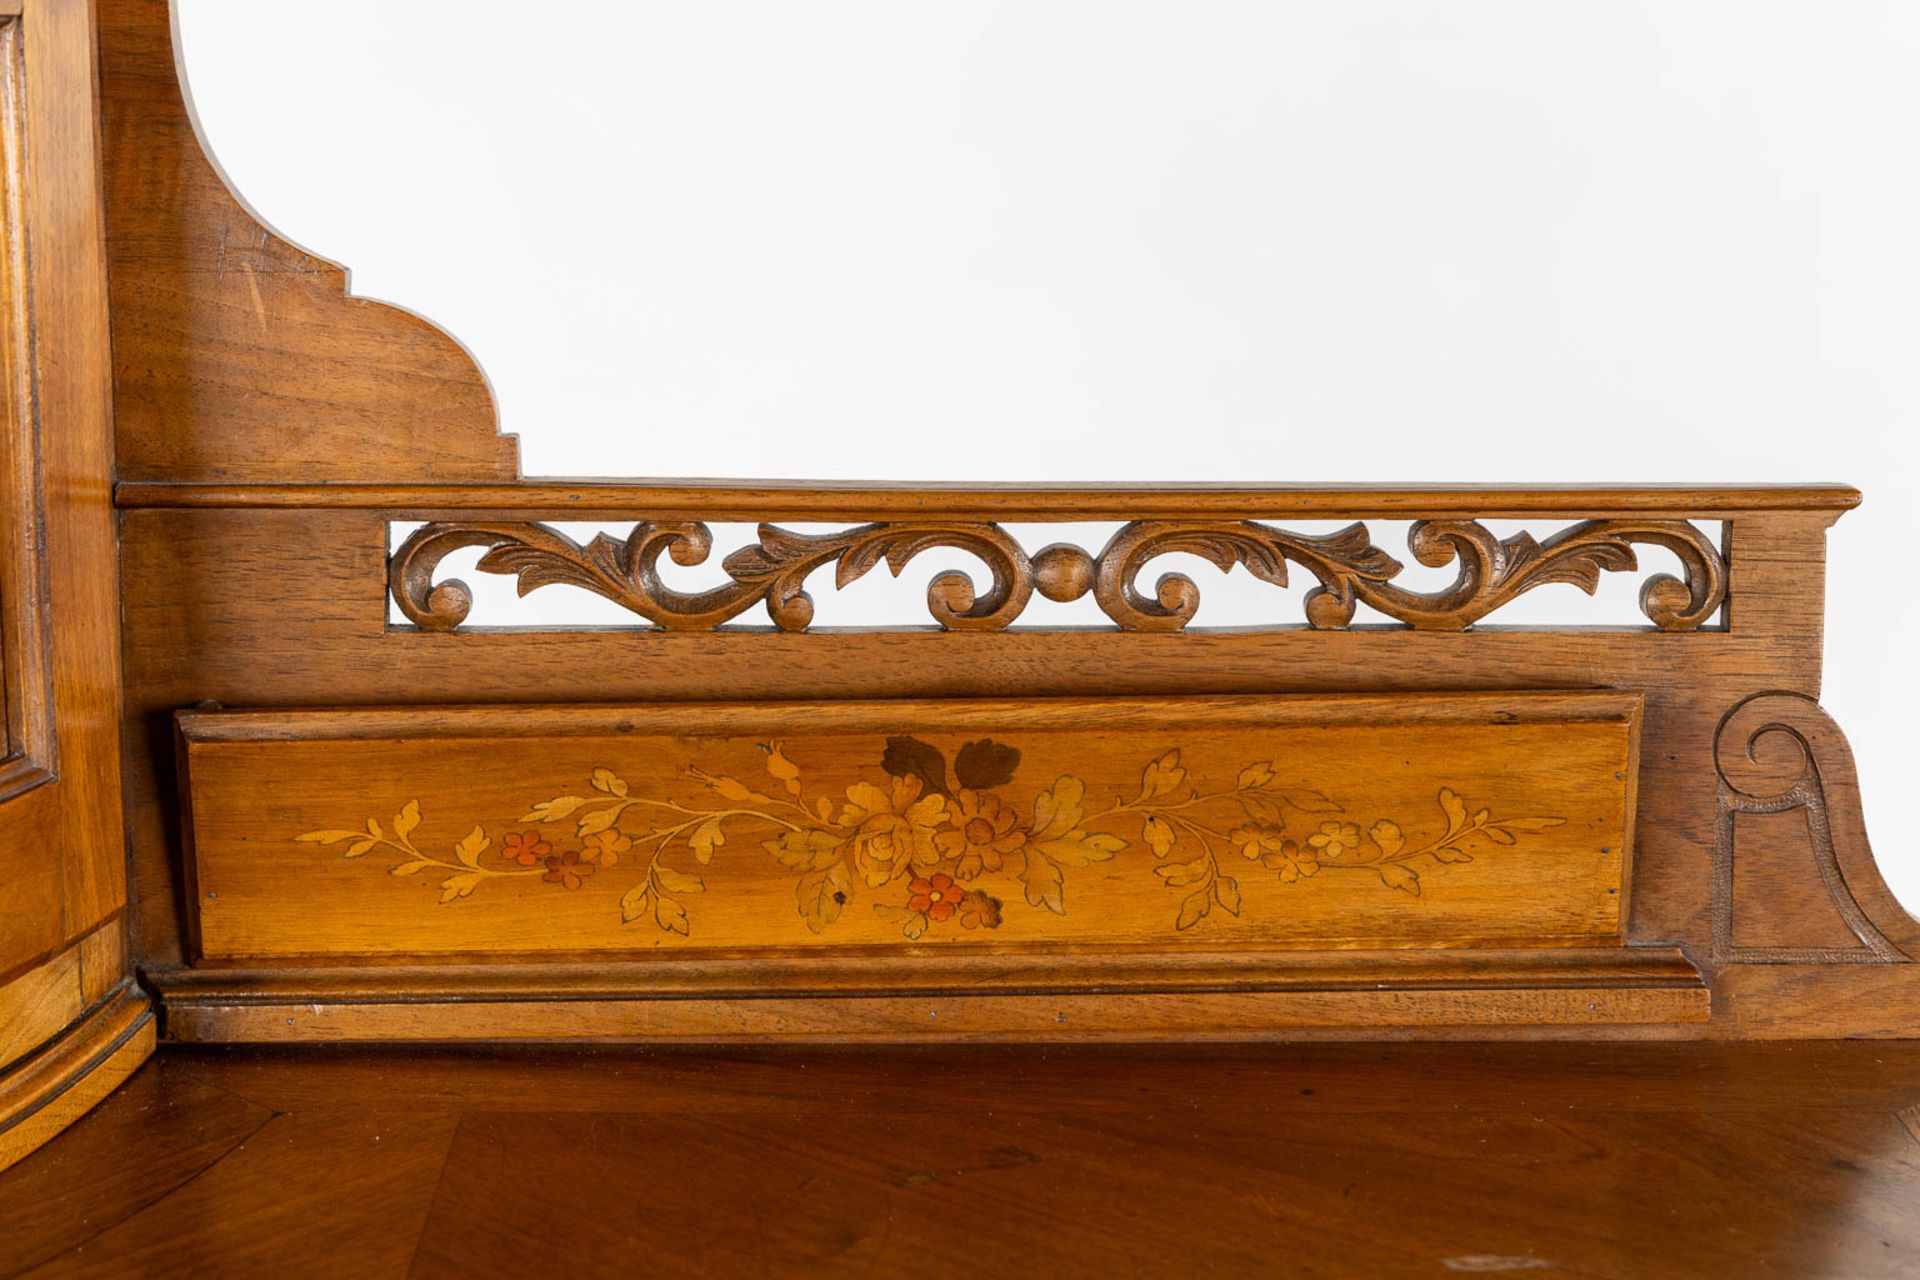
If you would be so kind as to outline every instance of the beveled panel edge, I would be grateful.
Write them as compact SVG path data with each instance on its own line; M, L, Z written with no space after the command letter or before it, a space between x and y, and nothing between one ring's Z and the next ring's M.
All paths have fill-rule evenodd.
M1087 707L1097 706L1101 725L1178 723L1209 728L1375 723L1390 712L1402 723L1471 722L1505 723L1606 722L1639 723L1645 697L1637 690L1599 688L1574 690L1452 691L1376 693L1303 693L1142 698L1117 696L657 702L365 707L186 709L174 713L181 736L190 743L343 740L384 737L403 729L408 737L591 736L625 732L684 733L697 720L700 734L725 735L777 731L785 736L888 731L898 727L903 708L938 708L943 724L957 732L1001 726L1012 718L1035 730L1087 728Z

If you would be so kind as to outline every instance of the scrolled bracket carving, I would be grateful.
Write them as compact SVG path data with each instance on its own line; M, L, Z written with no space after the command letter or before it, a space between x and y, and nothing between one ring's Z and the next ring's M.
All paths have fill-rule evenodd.
M434 585L432 577L444 557L465 547L486 546L479 570L516 576L521 596L544 586L565 584L591 591L662 627L677 630L707 630L727 622L762 600L779 628L796 632L811 626L815 604L803 585L809 574L833 564L836 586L843 588L884 560L896 577L917 554L938 547L958 548L981 558L992 577L984 594L964 572L943 572L928 585L928 607L935 620L948 629L1003 629L1025 608L1034 587L1034 569L1018 543L994 524L871 524L831 534L805 535L761 524L758 543L730 554L721 565L732 581L702 592L682 592L663 582L658 570L662 555L689 568L706 562L713 546L710 530L701 522L640 522L624 540L601 534L583 545L550 526L533 522L428 524L413 533L390 558L389 586L403 615L425 630L449 630L464 622L473 604L470 588L456 579Z
M1708 537L1685 521L1635 522L1596 520L1575 525L1540 542L1524 531L1502 540L1477 521L1416 522L1409 534L1409 546L1419 563L1439 569L1457 561L1461 569L1455 583L1437 593L1419 593L1386 583L1362 585L1361 598L1372 607L1417 629L1455 630L1467 627L1524 593L1550 583L1572 584L1593 595L1603 573L1638 569L1634 544L1661 545L1681 560L1685 581L1666 574L1653 575L1642 585L1641 610L1662 631L1698 630L1725 601L1727 580L1724 556Z
M1327 536L1298 535L1250 521L1233 522L1134 522L1118 531L1095 560L1093 590L1101 609L1116 623L1127 630L1179 630L1189 624L1200 604L1199 587L1183 574L1164 574L1150 597L1141 594L1134 583L1148 560L1176 552L1200 556L1225 572L1240 563L1257 579L1282 587L1288 584L1287 562L1297 563L1312 573L1321 584L1306 598L1308 622L1318 628L1344 628L1354 616L1355 602L1402 571L1403 565L1372 543L1366 524L1356 523Z
M1199 591L1191 579L1175 573L1161 577L1151 598L1133 585L1148 559L1172 552L1196 553L1226 571L1239 562L1258 579L1285 586L1287 560L1305 566L1320 582L1304 601L1308 623L1318 629L1348 627L1360 602L1418 630L1462 630L1531 589L1551 583L1569 583L1593 595L1604 572L1637 570L1636 544L1661 545L1681 559L1685 580L1661 573L1648 579L1641 591L1641 609L1660 630L1696 630L1712 617L1727 597L1725 557L1707 536L1685 521L1640 522L1593 520L1569 528L1541 543L1523 531L1502 540L1476 520L1418 521L1409 532L1409 548L1421 564L1439 569L1458 562L1457 581L1438 592L1417 592L1392 583L1404 566L1372 543L1364 523L1319 537L1294 534L1249 521L1196 524L1140 522L1124 527L1098 556L1096 594L1103 610L1124 629L1177 631L1198 611Z
M1200 588L1185 574L1168 573L1146 594L1136 585L1150 560L1172 553L1196 554L1226 572L1239 564L1264 583L1287 586L1289 562L1311 574L1318 584L1305 598L1306 620L1315 629L1345 629L1362 603L1416 629L1462 630L1538 585L1567 582L1594 593L1603 572L1636 570L1635 544L1662 545L1679 556L1686 578L1655 574L1641 589L1642 610L1662 630L1696 630L1723 604L1728 586L1724 558L1710 540L1687 522L1588 521L1540 542L1524 532L1502 539L1476 521L1424 521L1414 525L1408 540L1415 558L1429 567L1459 566L1456 582L1437 592L1419 592L1394 584L1404 565L1375 544L1363 522L1326 535L1300 534L1253 521L1153 521L1128 522L1096 556L1069 544L1049 546L1031 558L999 525L982 522L879 522L828 534L800 534L762 523L757 541L723 560L729 582L704 591L682 592L666 584L658 573L662 555L685 567L703 564L712 551L712 534L702 522L641 521L625 539L600 534L583 546L549 525L532 522L436 522L414 532L390 559L390 588L404 616L427 630L460 626L472 608L471 591L457 580L434 584L433 573L448 553L483 546L480 570L516 576L520 593L562 583L591 591L666 629L703 630L721 625L763 600L776 626L794 632L811 626L815 605L804 584L812 573L831 564L842 589L883 561L897 577L914 557L934 548L961 549L981 559L992 580L983 592L965 572L943 572L928 585L928 610L945 629L1003 629L1023 612L1036 589L1052 601L1073 601L1091 593L1104 613L1125 631L1178 631L1190 624L1200 605Z
M1716 730L1713 751L1720 786L1714 862L1713 958L1724 963L1909 963L1913 960L1874 921L1858 895L1864 892L1885 918L1907 919L1873 869L1856 801L1837 814L1822 773L1822 755L1834 755L1850 785L1851 760L1837 727L1813 699L1789 691L1751 695L1728 712ZM1773 814L1797 810L1805 811L1810 857L1832 907L1860 944L1855 948L1738 945L1735 939L1735 876L1737 819L1740 814ZM1843 845L1850 846L1856 865L1850 869L1844 864Z

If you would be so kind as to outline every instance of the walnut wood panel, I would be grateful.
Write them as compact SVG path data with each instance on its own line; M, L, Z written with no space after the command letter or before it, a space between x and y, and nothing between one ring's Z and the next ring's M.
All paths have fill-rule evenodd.
M79 1113L145 1056L152 1037L97 1036L110 1004L143 1018L147 1001L136 991L108 999L127 977L123 953L99 933L118 934L127 892L119 749L119 674L105 279L101 248L92 12L87 0L29 0L0 14L0 456L0 669L4 669L5 747L0 759L0 1062L0 1163L16 1158Z
M279 238L244 207L203 152L181 92L166 0L99 0L100 100L106 160L106 230L113 295L113 368L120 475L128 478L375 480L422 462L440 479L512 479L517 472L515 441L497 434L491 393L470 356L455 340L416 314L346 294L346 271Z
M633 1016L626 988L570 1002L537 983L510 993L491 954L338 958L336 969L379 968L382 982L344 995L341 974L287 957L243 971L197 961L189 935L200 901L186 882L173 715L206 700L255 709L856 700L967 697L1002 699L1612 689L1644 695L1631 894L1622 955L1658 969L1676 946L1712 989L1709 1021L1662 1021L1706 1004L1635 971L1601 976L1565 948L1563 976L1601 993L1587 1026L1573 1002L1508 1023L1436 1023L1436 1007L1411 1018L1425 1034L1644 1036L1914 1035L1920 1028L1920 933L1875 872L1843 737L1819 710L1826 527L1860 497L1845 486L1550 487L960 486L673 481L520 484L479 377L451 339L401 311L345 297L340 270L275 239L245 212L201 152L181 97L162 0L101 0L101 54L122 476L127 768L137 954L196 1035L265 1035L269 1018L302 1034L619 1034ZM572 518L677 523L723 520L990 526L1012 521L1116 520L1230 531L1249 521L1411 519L1466 522L1525 516L1640 526L1687 520L1723 520L1724 613L1713 629L1505 632L1474 626L1484 592L1434 614L1456 630L1180 632L1181 591L1164 601L1111 574L1106 598L1152 626L1091 632L426 631L388 626L388 522L526 526ZM1105 1034L1137 1015L1169 1035L1273 1034L1291 1017L1297 1034L1410 1034L1388 1014L1370 1031L1310 1025L1325 987L1227 989L1187 1006L1136 985L1118 1005L1078 992L1057 1011ZM971 1035L1046 1033L1037 1005L991 987L913 997ZM806 1035L869 1031L907 1007L839 972L840 993L810 997ZM1099 591L1099 566L1063 553L1029 563L1031 590ZM771 1017L744 988L689 998L712 1006L672 1033ZM954 615L1003 612L988 583L939 595ZM1665 588L1653 602L1679 622L1718 589L1709 573L1706 597ZM585 895L585 881L556 846L551 894ZM388 891L423 879L345 861ZM386 830L410 798L381 796ZM302 1021L301 996L327 1009L321 1022ZM1315 950L1309 968L1327 980L1335 961ZM539 971L561 986L558 953Z
M1721 802L1713 748L1720 720L1756 691L1817 691L1825 526L1830 514L1787 511L1733 517L1727 558L1735 614L1728 632L1319 632L1175 634L1061 632L848 634L576 632L436 634L390 629L383 618L384 521L402 512L171 509L126 512L128 654L134 700L129 745L142 766L134 784L136 868L143 888L140 930L157 978L178 964L187 900L175 874L171 713L206 698L254 706L417 703L423 690L448 703L565 701L1160 694L1530 688L1608 685L1646 691L1630 942L1682 942L1719 993L1754 990L1759 966L1712 964L1714 833ZM1712 1022L1676 1025L1687 1035L1908 1034L1916 1018L1910 965L1772 965L1753 998L1716 1000ZM1841 819L1857 810L1848 761L1830 750L1823 771L1846 888L1886 936L1899 940L1911 926L1873 874L1861 829ZM1832 911L1829 888L1810 846L1796 870L1790 862L1774 887L1779 899ZM413 977L418 992L481 981L469 958L449 957L441 969ZM1606 1034L1648 1034L1616 1025Z
M183 714L199 944L207 958L717 948L773 953L799 946L1180 946L1453 946L1617 941L1625 912L1639 700L1603 693L1434 697L847 703L342 713Z

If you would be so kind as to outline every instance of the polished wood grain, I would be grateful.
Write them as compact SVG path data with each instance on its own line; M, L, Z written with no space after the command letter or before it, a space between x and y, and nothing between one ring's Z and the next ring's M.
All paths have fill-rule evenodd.
M120 681L106 286L102 252L92 10L86 0L28 0L0 18L0 459L0 667L5 727L0 739L0 1078L0 1165L13 1161L59 1130L138 1064L154 1043L145 996L127 987L128 967L118 941L128 890L120 765Z
M381 483L309 483L289 476L276 481L225 485L127 479L117 487L117 501L126 508L418 510L425 517L543 512L559 519L622 519L638 512L722 521L769 519L862 521L934 516L956 519L1021 521L1227 518L1440 518L1445 517L1578 519L1600 511L1664 519L1718 519L1737 512L1802 511L1841 513L1860 504L1860 490L1844 484L1694 485L1487 485L1218 483L1087 484L1010 482L885 484L841 481L705 480L531 480L503 484L435 483L394 479Z
M308 480L375 480L422 458L444 479L512 479L517 471L515 441L497 434L491 393L472 359L455 340L412 312L346 294L346 271L277 237L255 220L202 151L175 70L172 31L165 0L100 0L100 124L106 143L106 242L113 289L113 367L120 476L127 478L254 480L297 474Z
M345 298L337 269L285 244L246 212L201 152L181 96L162 0L101 0L101 72L119 426L127 767L136 955L195 1036L260 1036L292 1019L295 1035L541 1036L695 1032L874 1034L915 991L842 966L835 992L707 992L647 1025L627 987L570 1003L559 998L573 922L505 921L519 958L492 953L455 927L362 907L369 881L329 877L308 898L307 955L203 954L194 930L217 901L196 885L183 796L201 803L175 757L174 715L196 705L348 716L471 704L537 720L587 702L688 710L685 704L775 702L812 707L880 699L1110 699L1362 693L1404 701L1469 692L1604 689L1644 700L1622 949L1639 975L1585 1012L1568 991L1609 988L1569 947L1558 995L1533 998L1532 976L1482 1025L1460 1012L1459 990L1380 996L1366 1019L1327 1011L1337 965L1320 949L1322 986L1217 990L1184 1007L1149 990L1021 997L991 985L948 993L968 1037L1121 1025L1131 1015L1170 1035L1365 1034L1635 1037L1911 1036L1920 1031L1920 930L1874 869L1844 738L1819 710L1827 528L1861 496L1846 486L1133 486L823 484L693 480L519 483L476 370L448 338L403 311ZM593 559L593 582L657 627L534 630L469 628L432 554L390 556L394 523L438 525L416 545L480 547L529 586L578 574L588 549L540 542L542 528L570 518L682 531L642 549L690 559L705 521L826 522L843 529L783 560L790 533L775 527L716 593L661 594L645 555ZM1196 550L1277 578L1322 544L1290 541L1282 521L1421 519L1412 556L1460 576L1441 593L1402 596L1366 540L1306 605L1308 628L1190 631L1198 586L1177 578L1145 586L1155 550ZM938 530L986 557L986 573L932 578L928 626L816 632L802 586L811 566L872 567L870 541L899 538L894 561ZM1681 553L1685 577L1647 579L1642 607L1660 630L1503 628L1493 610L1532 585L1622 571L1647 541ZM380 800L331 822L393 821L415 797L344 765L362 746L341 742L302 760L300 773ZM1722 741L1740 708L1784 715L1806 747L1784 778L1748 782L1738 751L1779 752L1778 734ZM456 787L448 755L422 823L470 809L502 851L493 764ZM1006 522L1124 521L1107 550L1014 546ZM1114 626L1087 630L1006 629L1030 594L1096 601ZM274 854L250 863L236 827L216 839L214 859L252 916ZM561 894L586 894L585 856L532 851ZM544 956L549 980L501 1000L499 965ZM781 632L720 625L760 586ZM1580 521L1577 530L1492 538L1487 520ZM276 803L277 789L235 770L221 802ZM1703 984L1688 992L1649 980L1677 951ZM1365 592L1407 628L1347 626ZM257 918L225 935L260 953L280 934ZM781 957L722 930L771 983ZM336 968L388 968L349 1000ZM369 874L390 897L418 887L389 867ZM265 915L287 925L302 877ZM1408 941L1368 926L1368 955ZM303 1017L299 992L325 1008Z
M1651 1276L1873 1280L1912 1275L1920 1250L1920 1053L1913 1045L1428 1045L1112 1050L983 1047L878 1051L446 1053L165 1051L117 1096L0 1180L0 1272L25 1275L525 1276L534 1274L1400 1277L1491 1273L1637 1280Z
M127 1078L154 1051L157 1030L149 1000L130 980L123 979L108 996L0 1076L0 1170L15 1163L46 1143Z
M1617 944L1624 924L1640 705L1636 697L1596 693L1373 698L965 701L707 705L182 715L199 945L204 958L626 951L876 947L1220 948Z

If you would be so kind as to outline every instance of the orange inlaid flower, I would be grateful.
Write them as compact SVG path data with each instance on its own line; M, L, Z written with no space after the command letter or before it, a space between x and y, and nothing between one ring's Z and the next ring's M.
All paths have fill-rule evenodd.
M952 878L943 873L937 873L929 877L914 877L909 886L908 910L923 913L932 921L945 921L953 916L965 894Z
M533 867L544 857L552 852L552 845L542 838L537 831L530 830L522 832L510 832L503 838L502 857L526 867Z
M592 833L584 838L581 856L585 861L607 867L617 865L620 856L631 849L633 840L617 830L611 829Z
M561 884L568 889L580 888L584 879L593 873L595 868L591 863L583 861L579 852L571 849L561 854L549 856L545 859L546 872L541 878L543 882Z
M1017 826L1018 815L992 792L963 789L955 793L947 812L948 825L935 835L935 844L944 857L959 859L956 874L964 879L972 879L987 871L1001 869L1005 856L1019 850L1026 843L1027 833Z

